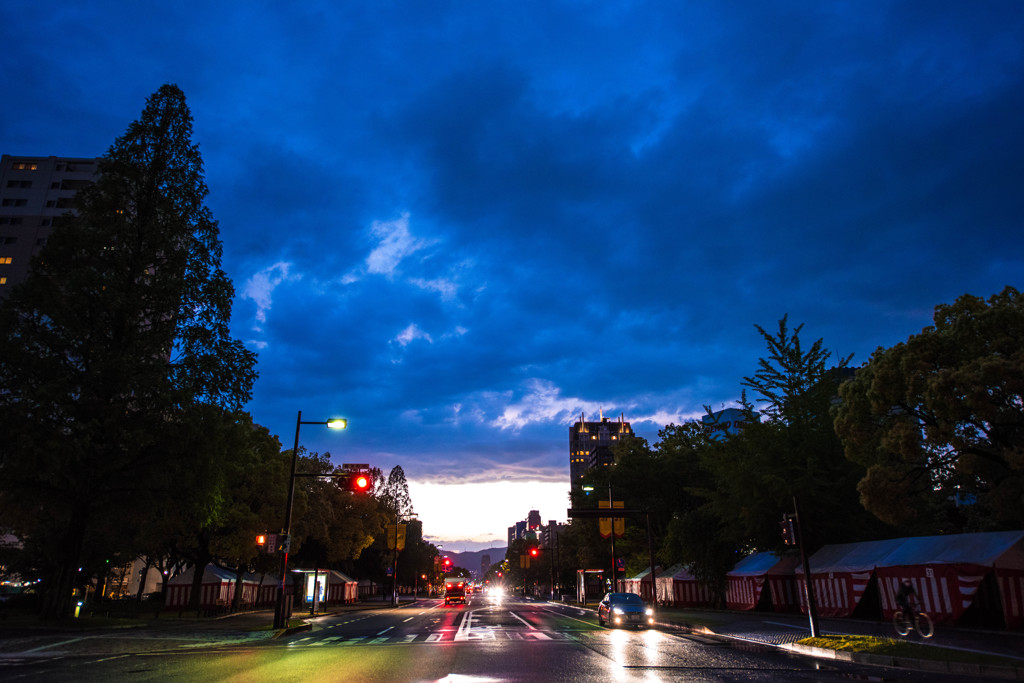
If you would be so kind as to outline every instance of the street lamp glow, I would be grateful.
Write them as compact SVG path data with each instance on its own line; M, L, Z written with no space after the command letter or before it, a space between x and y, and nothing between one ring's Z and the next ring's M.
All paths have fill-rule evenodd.
M347 429L347 420L339 418L332 418L326 422L326 427L333 429Z
M594 491L594 487L590 485L583 485L582 490L589 493L590 492Z

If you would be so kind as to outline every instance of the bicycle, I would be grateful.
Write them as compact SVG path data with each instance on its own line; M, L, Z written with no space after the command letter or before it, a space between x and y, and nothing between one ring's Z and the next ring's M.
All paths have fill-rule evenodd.
M906 615L903 610L897 610L893 616L893 624L897 634L903 637L907 636L910 632L916 630L922 638L930 638L934 633L934 624L931 618L926 612L920 611L913 613L912 617Z

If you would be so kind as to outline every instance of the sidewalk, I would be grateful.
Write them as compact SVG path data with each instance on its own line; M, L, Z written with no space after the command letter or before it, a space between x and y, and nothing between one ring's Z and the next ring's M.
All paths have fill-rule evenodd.
M935 636L929 639L911 638L910 642L926 646L1016 659L1021 663L1017 666L997 667L974 664L963 664L923 660L899 659L861 653L840 652L797 645L797 641L810 637L810 627L806 615L669 608L657 609L657 623L659 627L758 643L820 658L839 659L862 663L975 676L988 675L1024 681L1024 632L980 630L951 627L937 627ZM845 619L819 619L819 635L860 635L887 638L896 638L892 625L886 622Z

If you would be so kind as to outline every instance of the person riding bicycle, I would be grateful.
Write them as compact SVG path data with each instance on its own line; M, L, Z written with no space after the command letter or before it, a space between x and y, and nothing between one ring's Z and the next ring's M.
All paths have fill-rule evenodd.
M896 593L895 600L903 613L908 618L920 611L920 602L916 592L909 579L903 579L899 591Z

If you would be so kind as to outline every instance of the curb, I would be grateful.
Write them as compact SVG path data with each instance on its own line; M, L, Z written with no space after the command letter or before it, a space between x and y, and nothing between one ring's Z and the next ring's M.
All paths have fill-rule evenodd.
M792 643L772 643L766 642L761 644L801 655L822 659L896 668L901 668L933 673L944 673L964 676L985 677L1024 681L1024 667L989 665L887 656L828 649ZM733 636L717 633L708 627L672 622L659 622L655 625L660 628L671 629L699 635L711 636L731 640L744 640Z
M977 676L996 677L1011 680L1024 680L1024 667L1000 666L894 657L885 655L877 655L819 648L795 643L782 643L774 646L777 648L816 658L898 668L909 668L926 672L945 673L967 676Z
M284 636L288 636L299 633L312 630L312 623L306 622L299 626L283 629L278 629L272 637L275 640Z

